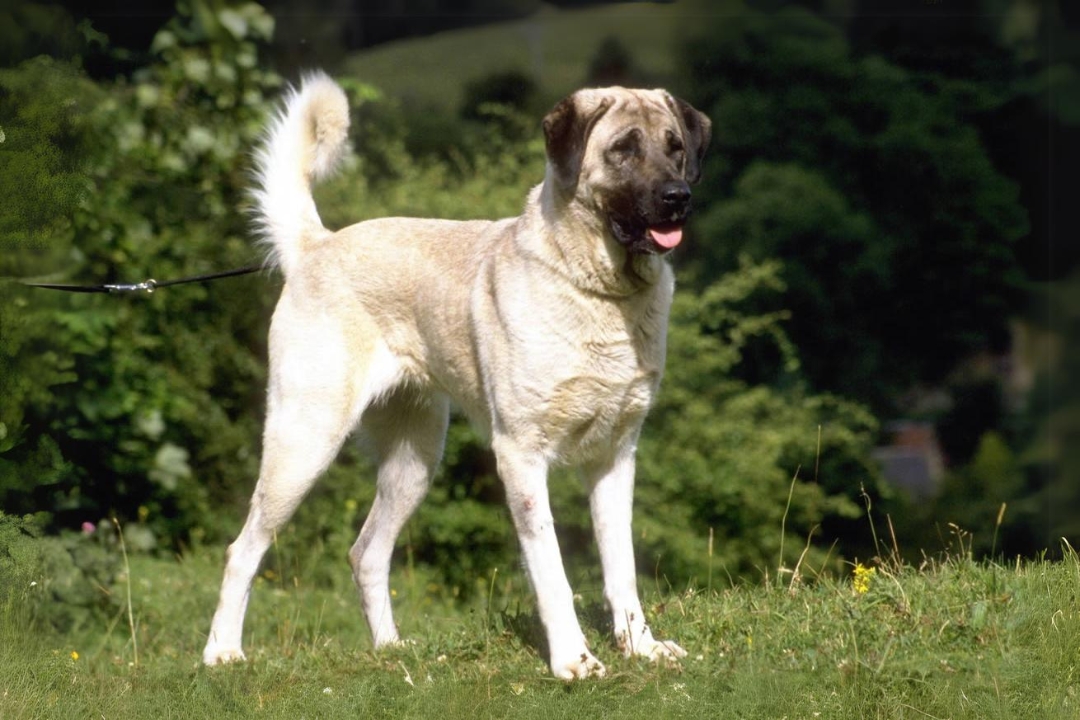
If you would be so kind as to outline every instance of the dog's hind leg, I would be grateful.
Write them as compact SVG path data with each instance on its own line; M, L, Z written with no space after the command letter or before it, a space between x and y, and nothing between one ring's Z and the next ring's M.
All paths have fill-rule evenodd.
M366 433L373 442L379 464L376 496L364 525L348 556L375 647L398 642L399 636L392 614L389 586L389 574L392 552L401 529L426 495L436 466L441 459L449 414L448 401L442 394L426 395L412 389L400 389L390 397L366 410L362 422Z
M202 659L209 665L244 659L241 644L243 623L253 580L263 555L322 472L329 466L366 404L397 382L396 362L384 345L374 340L366 347L349 347L337 327L328 322L296 323L286 302L280 303L271 332L271 377L260 474L251 502L248 517L238 538L228 549L226 566L218 604Z
M311 407L304 407L305 423L296 422L298 407L292 407L293 401L288 400L268 413L264 439L262 467L246 521L239 535L227 551L227 561L219 601L203 656L204 663L211 665L245 658L241 649L241 634L252 582L264 554L318 477L333 459L349 429L346 419L329 412L321 416L313 412Z

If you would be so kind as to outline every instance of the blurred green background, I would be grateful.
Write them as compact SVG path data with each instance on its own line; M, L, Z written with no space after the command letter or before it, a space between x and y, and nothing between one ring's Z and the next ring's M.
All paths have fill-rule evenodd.
M1071 3L1010 0L605 3L475 0L277 1L261 5L207 0L144 3L136 15L115 1L22 3L0 10L0 277L88 283L170 279L258 261L247 214L252 149L286 83L317 66L339 78L352 103L354 152L341 175L316 192L321 215L331 228L378 216L498 217L516 214L545 166L539 120L557 99L586 84L665 86L712 116L714 135L686 244L672 256L680 284L672 314L668 373L640 445L635 527L640 571L674 587L759 577L801 563L820 571L874 555L874 533L912 558L944 550L963 531L973 555L1030 556L1057 552L1061 536L1080 546L1080 285L1077 213L1065 204L1064 180L1080 141L1080 17ZM78 559L79 537L109 533L116 516L133 550L167 554L226 544L238 531L257 472L264 401L266 328L282 279L273 271L133 296L72 295L0 283L0 512L30 518L8 526L9 533L58 535L76 567L99 567ZM402 560L429 568L456 595L481 589L493 567L514 567L518 556L491 454L471 429L456 421L436 487L401 537ZM322 545L343 559L373 496L373 474L360 447L349 446L291 523L269 565ZM557 473L550 482L560 536L573 575L598 580L583 489L572 473Z

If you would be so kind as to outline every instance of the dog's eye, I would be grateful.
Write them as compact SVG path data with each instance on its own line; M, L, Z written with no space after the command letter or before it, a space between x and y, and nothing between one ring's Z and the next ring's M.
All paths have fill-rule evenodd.
M681 153L686 149L681 138L675 133L669 130L667 133L667 140L668 152L673 155Z
M633 131L623 135L614 142L609 148L609 152L619 159L638 155L640 147L640 139L638 131Z

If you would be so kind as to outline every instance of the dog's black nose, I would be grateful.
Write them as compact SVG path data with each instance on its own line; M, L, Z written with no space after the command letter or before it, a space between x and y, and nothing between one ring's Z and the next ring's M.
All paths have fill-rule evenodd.
M664 182L660 189L660 197L665 206L671 209L680 209L684 207L689 203L691 196L691 191L689 186L685 181L679 180Z

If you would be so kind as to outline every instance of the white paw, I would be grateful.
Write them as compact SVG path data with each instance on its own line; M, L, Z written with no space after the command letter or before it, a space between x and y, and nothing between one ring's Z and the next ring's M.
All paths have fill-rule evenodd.
M551 666L553 674L560 679L569 681L591 677L603 678L606 673L606 668L596 657L586 650L582 650L579 654L565 660L558 660L552 658Z
M627 632L620 633L617 637L616 644L627 658L634 656L646 658L655 663L663 663L667 665L677 664L678 659L685 657L688 653L673 641L659 641L654 639L647 627L642 634L638 637L636 642L627 642Z
M374 646L376 650L390 650L416 647L418 644L416 640L409 638L401 638L396 636L392 639L383 641L378 643Z
M237 662L245 661L246 657L240 648L213 648L208 646L205 650L203 656L203 663L208 666L221 665Z
M687 652L673 641L658 641L650 638L641 643L639 647L635 649L637 655L644 657L655 663L662 663L666 665L676 665L679 659L687 656Z

